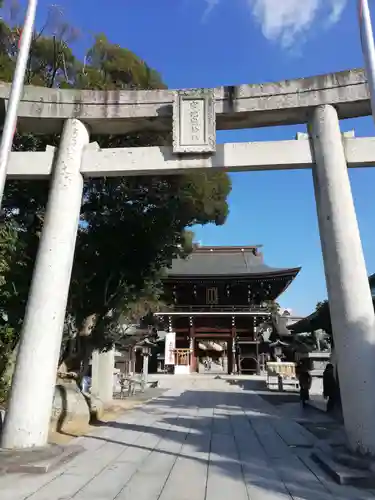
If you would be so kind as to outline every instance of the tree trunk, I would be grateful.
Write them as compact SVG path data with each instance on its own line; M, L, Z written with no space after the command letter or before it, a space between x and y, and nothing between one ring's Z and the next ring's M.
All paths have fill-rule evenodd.
M78 335L78 353L81 364L80 377L87 375L89 371L90 362L93 349L91 338L92 331L96 324L97 318L97 314L92 314L87 316L82 323L82 325Z
M66 343L65 347L61 354L59 362L59 366L58 371L61 373L66 373L70 371L75 371L77 367L77 348L76 350L77 342L77 337L68 339Z
M84 376L88 374L92 352L93 351L91 338L93 329L96 324L97 318L97 314L91 314L84 319L78 332L76 337L68 340L60 359L59 370L60 373L75 372L78 374L80 379Z

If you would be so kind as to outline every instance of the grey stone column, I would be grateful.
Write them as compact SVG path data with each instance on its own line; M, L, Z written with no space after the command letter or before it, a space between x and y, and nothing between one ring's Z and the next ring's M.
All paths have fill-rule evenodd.
M375 402L374 391L375 369L375 327L374 312L364 257L351 189L337 112L333 106L325 105L316 108L312 117L310 129L316 164L313 175L319 226L334 340L337 356L344 420L349 443L352 448L361 452L375 454Z
M104 405L112 404L113 398L114 374L115 362L115 347L110 350L105 352L94 351L92 357L92 382L91 393L102 401Z
M11 449L43 446L47 444L49 425L51 414L66 306L70 282L83 190L83 179L80 172L83 150L89 142L89 134L84 124L74 118L65 123L55 164L42 234L35 266L24 320L9 404L2 437L2 447Z
M147 354L143 354L143 379L145 386L146 386L148 382L149 360L149 355Z

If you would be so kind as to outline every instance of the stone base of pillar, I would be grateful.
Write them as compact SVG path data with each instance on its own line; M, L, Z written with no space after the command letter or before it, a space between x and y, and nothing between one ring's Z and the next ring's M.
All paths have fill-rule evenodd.
M337 483L342 485L366 488L375 488L375 473L372 471L374 463L370 460L353 455L346 451L336 450L330 451L315 451L312 455L312 459Z
M90 421L95 421L100 420L102 419L106 409L106 407L101 400L93 395L91 395L90 398Z
M37 448L18 449L8 450L0 449L0 472L5 473L36 474L47 473L56 468L68 462L85 450L82 446L76 445L63 446L59 445L46 445L48 446Z

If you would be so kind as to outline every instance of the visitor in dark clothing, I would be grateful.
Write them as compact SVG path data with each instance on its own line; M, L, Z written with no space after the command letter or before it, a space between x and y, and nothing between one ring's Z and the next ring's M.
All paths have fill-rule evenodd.
M332 412L336 406L337 398L338 388L334 374L334 366L330 363L327 365L323 374L323 394L324 398L328 400L327 403L327 412Z
M306 405L306 401L310 400L309 396L309 392L311 387L312 382L312 378L310 374L306 365L305 364L301 364L298 368L297 373L300 389L300 399L303 407L307 406Z

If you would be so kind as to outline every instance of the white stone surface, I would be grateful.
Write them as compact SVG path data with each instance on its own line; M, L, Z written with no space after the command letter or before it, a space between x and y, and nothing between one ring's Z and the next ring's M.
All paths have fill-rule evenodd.
M1 444L5 448L24 448L36 446L42 446L46 444L51 413L66 305L70 281L82 197L83 179L80 170L83 149L89 141L89 135L85 125L75 119L66 121L57 156L39 249L36 261L23 325L10 398Z
M113 399L114 385L115 357L115 348L105 352L94 351L92 357L92 378L91 393L106 405L111 404Z
M175 375L189 375L190 373L190 365L174 365Z
M208 153L214 153L216 148L216 131L215 108L214 92L210 89L195 89L197 90L178 91L175 93L173 107L173 153L187 154Z
M1 500L226 500L230 499L245 500L374 500L373 493L340 486L328 479L309 457L310 450L305 448L315 442L313 436L295 422L292 415L285 416L283 410L270 405L251 390L251 383L260 384L257 377L240 380L238 385L230 385L225 381L203 376L185 377L184 385L170 390L159 399L124 414L88 436L77 440L88 450L72 462L46 475L34 476L0 476ZM249 384L245 388L241 388L243 380ZM297 403L296 416L300 409Z
M352 449L359 449L363 452L370 452L375 455L375 400L372 381L375 380L375 321L374 310L348 173L337 113L333 106L320 106L315 111L311 125L311 131L316 160L316 167L313 172L318 217L334 340L338 361L338 368L345 426Z
M278 141L243 143L229 143L217 145L216 153L211 157L201 155L175 156L171 147L125 148L101 149L92 144L84 150L81 172L86 177L119 176L167 174L180 174L190 170L219 169L225 169L232 172L237 171L293 170L311 168L315 163L308 140L291 141ZM12 152L8 170L9 178L17 179L44 178L50 176L52 170L53 152L49 150L45 152ZM348 168L365 167L375 167L375 138L368 138L344 138L343 141Z

